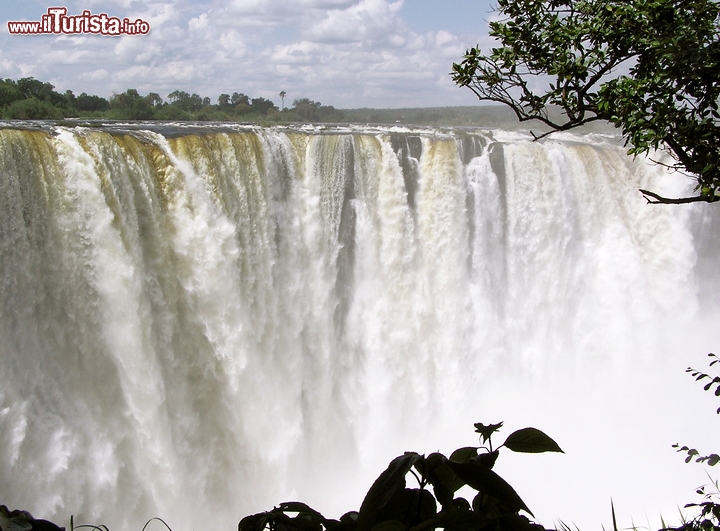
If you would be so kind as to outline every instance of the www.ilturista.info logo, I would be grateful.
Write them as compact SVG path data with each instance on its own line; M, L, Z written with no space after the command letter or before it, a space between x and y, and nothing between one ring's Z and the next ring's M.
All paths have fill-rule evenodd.
M88 10L84 10L80 15L68 16L66 7L52 7L47 9L47 13L42 15L41 21L8 21L7 26L10 34L23 35L64 34L95 34L112 36L131 35L147 35L151 29L149 23L141 19L131 21L127 18L121 18L109 16L105 13L93 14Z

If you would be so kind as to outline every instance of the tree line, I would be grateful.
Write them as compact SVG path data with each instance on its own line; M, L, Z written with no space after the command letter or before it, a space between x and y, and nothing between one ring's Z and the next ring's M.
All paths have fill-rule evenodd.
M29 77L17 79L0 79L0 118L28 120L58 120L68 118L135 120L231 121L248 122L337 122L343 120L345 114L332 106L327 106L307 98L296 99L290 108L279 109L272 101L262 97L252 98L244 93L220 94L215 103L209 98L179 90L173 91L164 98L158 93L152 92L143 96L135 89L130 88L107 99L99 96L82 93L76 96L70 89L62 93L56 91L54 85ZM280 94L284 104L286 94L283 90Z
M515 115L503 107L482 105L449 107L337 109L306 98L296 99L289 108L284 107L286 92L281 90L282 110L271 101L262 97L252 98L244 93L220 94L215 102L207 97L176 90L163 97L155 91L143 96L134 88L108 98L83 93L76 95L69 89L63 93L57 92L52 84L28 77L16 80L0 78L0 119L43 120L60 120L68 118L118 120L210 121L276 123L313 122L392 124L398 123L437 126L473 126L514 128Z

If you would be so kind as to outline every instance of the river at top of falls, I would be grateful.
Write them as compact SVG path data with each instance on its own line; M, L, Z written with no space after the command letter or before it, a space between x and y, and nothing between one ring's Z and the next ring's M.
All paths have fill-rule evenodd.
M529 425L551 434L566 453L555 455L502 454L496 466L547 528L562 520L583 530L609 524L611 497L620 525L659 526L660 515L670 522L707 479L701 466L686 465L670 446L677 442L717 452L716 402L683 372L689 364L701 369L719 340L720 218L714 205L647 206L638 187L675 197L692 192L688 180L645 158L631 159L614 136L559 134L537 143L524 131L370 126L311 126L263 127L216 124L109 123L83 127L5 122L0 133L0 502L58 522L106 524L113 531L139 530L150 517L161 516L176 531L207 528L232 529L243 516L294 498L309 503L332 518L359 507L364 492L392 458L407 450L427 453L476 444L473 422L506 422L500 436Z

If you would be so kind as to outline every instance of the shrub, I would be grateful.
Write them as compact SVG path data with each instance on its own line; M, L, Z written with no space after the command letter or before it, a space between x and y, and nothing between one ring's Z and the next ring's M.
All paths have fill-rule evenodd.
M485 425L479 423L475 425L483 446L458 448L448 457L436 452L426 456L413 452L407 452L391 461L388 467L375 481L367 493L359 510L346 513L338 520L329 519L305 504L298 502L286 502L269 511L247 516L239 522L238 531L379 531L429 531L440 527L450 531L534 531L543 527L531 522L521 511L533 517L531 511L512 487L492 470L502 447L519 453L562 452L556 442L536 428L526 428L511 433L502 445L493 450L491 437L502 427L502 423ZM464 486L477 492L471 501L455 495ZM414 477L418 488L408 488L406 482L407 475Z

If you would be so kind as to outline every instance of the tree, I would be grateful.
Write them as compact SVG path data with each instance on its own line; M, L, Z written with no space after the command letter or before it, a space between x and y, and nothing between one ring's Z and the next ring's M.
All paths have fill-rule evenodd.
M76 106L79 111L105 111L110 107L109 102L104 98L94 95L89 95L83 92L76 99Z
M200 110L205 105L210 105L211 103L210 99L208 98L203 99L200 95L193 93L192 95L184 91L175 90L167 96L170 101L171 99L171 105L174 105L187 112Z
M279 93L279 94L281 98L281 105L283 111L284 109L284 101L287 94L284 90Z
M538 120L550 128L550 132L535 136L540 138L551 132L571 129L600 119L619 127L631 155L646 154L659 149L668 152L673 160L668 166L692 177L697 183L698 195L676 199L666 198L641 189L649 203L714 202L720 200L720 115L717 108L720 95L720 33L719 29L720 3L714 0L508 0L498 0L499 20L490 23L490 35L499 41L487 56L477 47L469 49L461 62L453 65L452 78L458 85L469 88L482 100L507 104L521 121Z
M246 95L242 93L240 93L234 92L231 97L231 104L234 106L241 104L250 105L250 98Z
M42 82L31 77L19 79L16 84L17 87L26 99L35 98L41 101L52 101L55 87L51 84L46 82Z
M73 108L76 106L77 99L73 92L70 90L66 90L65 94L64 92L64 97L68 105Z
M4 80L0 80L0 108L8 106L17 101L24 99L22 92L18 88L12 79L6 79Z
M262 115L266 115L269 111L276 108L273 102L262 97L258 97L251 100L252 109L257 113Z
M152 108L149 102L138 93L136 89L127 89L124 93L114 94L109 103L111 108L118 110L118 117L122 119L139 120L151 119L153 116Z
M306 121L320 121L320 111L321 103L313 101L308 98L302 98L293 101L293 108L296 114L302 119Z
M145 100L153 107L157 107L162 105L163 103L163 99L158 93L152 92L145 96Z
M199 110L203 105L203 99L199 94L193 93L188 99L186 103L186 110ZM208 103L209 105L209 100Z
M170 101L172 105L178 102L182 102L188 100L190 96L187 92L176 90L166 96Z
M5 118L27 120L54 120L64 118L65 114L62 109L54 106L48 101L40 100L35 97L15 101L8 107L4 114Z
M325 106L318 102L305 98L294 100L292 111L298 120L310 122L338 122L344 119L344 113L332 106Z

